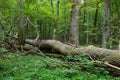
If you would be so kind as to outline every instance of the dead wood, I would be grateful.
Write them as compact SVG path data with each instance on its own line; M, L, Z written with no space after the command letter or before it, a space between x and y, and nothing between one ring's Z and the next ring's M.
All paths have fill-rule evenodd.
M37 47L41 50L43 49L47 50L51 50L51 51L59 53L57 54L68 55L79 55L83 53L84 53L90 56L94 59L105 58L105 60L111 64L116 65L114 66L119 66L120 68L120 51L118 50L112 50L108 49L100 48L93 46L89 46L85 47L81 46L77 47L77 48L70 45L68 45L56 40L45 40L39 41L28 39L27 38L25 42L32 45Z

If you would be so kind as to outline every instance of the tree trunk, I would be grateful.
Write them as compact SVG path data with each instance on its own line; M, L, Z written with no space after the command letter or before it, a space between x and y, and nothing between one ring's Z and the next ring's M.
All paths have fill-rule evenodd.
M97 1L96 5L96 9L94 19L94 27L96 28L97 23L98 11L99 3Z
M0 17L0 31L4 30L3 29L3 26L1 22L2 20L2 18ZM2 15L2 13L0 13L0 16L3 16Z
M120 52L120 39L119 41L119 45L118 46Z
M66 1L64 1L64 8L63 12L64 16L63 15L64 21L64 42L67 42L67 17L66 13L67 15L66 8L67 10L66 5Z
M2 25L0 23L0 31L2 31Z
M108 37L109 39L110 33L110 1L112 0L104 0L104 21L102 35L102 47L105 48L106 48Z
M90 56L94 59L105 58L105 60L112 64L120 67L120 51L118 50L113 50L101 48L96 47L92 46L84 47L83 46L77 47L77 48L63 43L59 41L53 40L46 40L38 41L27 39L25 42L32 45L36 46L41 50L45 49L46 50L53 51L63 55L81 55L79 54L84 53Z
M70 39L73 44L78 45L79 45L79 10L80 0L73 0L72 10L71 17L72 15L71 20L71 35Z
M98 16L99 6L99 2L96 2L96 7L94 19L94 25L93 23L94 27L93 33L97 34L93 36L95 38L91 41L97 42L98 40L97 41L98 37L98 32L97 31L98 27L97 29Z
M53 39L57 38L56 37L56 19L54 18L56 18L54 10L53 0L50 0L51 8L51 10L53 18Z
M18 41L20 45L23 45L24 43L24 39L23 26L23 16L24 18L23 13L23 0L19 0L19 19L18 32Z
M57 0L56 7L57 12L56 10L57 18L59 15L59 10L60 2L61 1Z

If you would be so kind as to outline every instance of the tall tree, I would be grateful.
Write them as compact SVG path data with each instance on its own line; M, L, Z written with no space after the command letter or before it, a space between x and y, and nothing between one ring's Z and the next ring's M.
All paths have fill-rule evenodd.
M59 17L60 5L60 0L57 0L56 5L56 15L55 22L56 30L59 22Z
M80 12L79 8L80 4L80 0L73 0L73 2L71 14L71 34L70 39L73 44L78 45L79 45L79 12Z
M23 17L24 19L23 10L23 0L19 0L18 2L19 4L19 16L18 29L18 41L20 45L23 45L24 43L24 39L23 26Z
M95 4L96 4L96 7L94 17L94 23L93 24L94 28L93 33L97 34L95 35L94 36L93 42L94 40L94 42L98 42L98 27L97 26L98 22L98 18L99 8L99 4L102 2L99 0L97 0Z
M57 0L56 6L56 10L58 11L56 11L57 17L59 16L59 12L60 0Z
M55 20L55 16L54 7L53 0L50 0L51 10L53 18L53 39L57 38L56 37L56 29Z
M94 19L94 26L96 29L97 22L98 14L99 2L97 0L96 4L96 7Z
M51 8L51 10L53 18L53 39L56 39L56 34L58 21L59 11L59 6L60 2L61 1L57 0L56 7L56 13L55 15L54 7L53 0L50 0Z
M106 48L107 41L110 35L110 1L112 0L104 0L104 21L102 33L102 47L105 48Z

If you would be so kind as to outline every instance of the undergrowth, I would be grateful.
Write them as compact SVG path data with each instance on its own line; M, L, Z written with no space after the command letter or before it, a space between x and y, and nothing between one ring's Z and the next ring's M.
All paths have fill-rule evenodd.
M106 71L102 68L95 67L91 61L89 60L88 59L85 55L77 56L71 57L73 56L69 56L62 59L52 58L47 58L36 55L30 55L24 56L20 54L22 53L16 52L14 53L4 53L0 60L0 80L120 80L120 78L118 77L116 78L108 75L108 72ZM75 62L74 61L82 63L80 64L71 64L68 62Z

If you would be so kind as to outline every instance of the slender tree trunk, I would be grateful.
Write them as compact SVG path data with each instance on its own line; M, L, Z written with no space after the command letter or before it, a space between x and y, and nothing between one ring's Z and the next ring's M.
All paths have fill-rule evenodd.
M2 24L0 22L0 31L4 30L2 28Z
M57 5L56 3L57 12L56 10L57 16L58 18L59 14L59 10L60 2L61 1L57 0Z
M110 1L112 0L104 0L104 21L102 35L102 47L105 48L106 48L108 37L109 39L110 33Z
M86 38L85 36L86 44L90 43L89 42L89 37L88 33L89 35L88 30L88 26L89 18L89 14L88 13L90 12L86 11L86 10L85 8L83 13L84 17L83 22L85 28L86 26L86 31L87 31L85 34ZM84 4L84 7L88 7L87 6L86 0L83 0ZM86 25L86 24L87 24L88 25Z
M71 35L70 39L73 44L78 45L79 45L79 13L80 9L79 11L80 0L73 0L72 10L71 17Z
M57 27L59 22L59 12L60 4L60 0L57 0L56 7L56 14L55 23L55 27L57 31ZM55 32L55 34L56 34L56 33Z
M56 27L55 20L56 22L55 17L56 19L54 9L53 0L50 0L51 8L53 19L53 39L57 38L56 37Z
M86 9L84 9L83 13L84 19L83 20L83 24L87 23L86 22ZM83 0L84 2L84 7L86 7L86 3L85 0Z
M120 50L120 39L119 42L119 47L118 45L119 48L119 52Z
M66 11L66 6L65 8L66 2L65 0L64 2L64 13L63 11L64 17L63 16L64 20L64 29L65 27L64 34L64 42L68 41L67 40L67 24L66 26L67 22Z
M97 42L97 32L98 34L97 30L97 26L98 14L99 2L97 2L96 5L96 9L94 18L94 22L93 26L94 24L94 29L93 33L96 33L96 35L94 35L94 42Z
M89 41L89 11L87 11L87 18L86 22L87 20L86 24L87 22L86 31L87 29L86 38L86 42L88 45Z
M3 16L1 12L0 16L0 30L1 32L4 28L2 23L1 22L2 19L1 16Z
M98 13L98 9L99 3L96 4L96 9L94 19L94 26L96 29L97 21Z
M24 39L23 26L23 17L24 19L23 12L23 0L19 0L18 4L19 2L19 18L18 31L18 41L20 45L23 45L24 43Z

